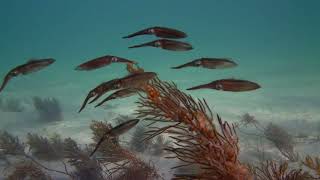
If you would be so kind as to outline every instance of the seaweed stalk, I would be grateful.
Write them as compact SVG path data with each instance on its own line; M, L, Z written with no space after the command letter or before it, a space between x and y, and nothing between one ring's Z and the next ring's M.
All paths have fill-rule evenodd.
M193 164L198 164L202 170L200 174L192 175L198 178L225 179L246 180L252 178L246 166L241 164L238 159L239 150L238 145L238 138L235 131L234 126L222 121L218 115L216 119L213 118L213 114L208 106L207 102L203 99L197 101L190 96L180 91L174 83L169 83L156 79L144 87L145 95L141 94L138 103L139 108L136 113L139 118L152 119L153 124L164 121L171 124L160 128L152 125L150 131L146 132L146 140L163 133L167 133L174 141L174 147L168 147L165 149L174 155L167 158L176 158L186 163ZM213 123L215 121L218 126Z

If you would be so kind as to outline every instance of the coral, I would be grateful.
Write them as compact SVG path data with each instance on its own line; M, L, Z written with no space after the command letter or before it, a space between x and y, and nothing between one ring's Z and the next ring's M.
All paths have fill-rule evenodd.
M36 110L39 116L39 120L47 122L59 121L63 120L62 109L59 102L56 98L50 98L42 99L39 97L34 97L33 99L33 103Z
M294 152L294 141L292 136L284 129L278 126L271 123L265 128L264 133L264 134L268 140L270 140L285 157L294 162L297 161L299 157L297 156L299 155Z
M199 174L195 175L197 178L239 180L251 179L251 176L246 166L241 164L238 159L239 150L238 145L238 138L232 125L222 121L218 115L216 120L213 118L212 113L205 100L200 100L196 101L190 96L180 91L174 83L170 83L164 82L158 79L156 79L145 87L146 96L141 95L139 102L139 108L137 112L138 117L147 119L154 124L160 122L166 122L172 124L161 128L154 126L146 134L148 139L152 138L162 133L168 133L173 140L174 147L168 147L165 149L174 154L171 158L176 158L186 163L186 165L199 164L203 171ZM219 124L217 128L213 123L214 120Z
M27 143L30 147L31 152L33 156L39 159L49 161L59 160L63 158L63 142L60 136L55 136L50 139L44 137L38 136L40 135L28 133L27 138Z
M13 167L13 171L5 178L8 180L26 180L30 179L43 180L52 180L52 178L41 170L38 166L31 162L19 162Z
M0 110L7 112L20 112L24 111L25 108L22 105L20 100L12 98L9 98L5 100L1 99L0 100Z
M9 132L3 131L5 132L0 132L0 150L2 154L7 155L24 155L24 148L25 148L24 144L20 142L18 137L15 137L8 133Z

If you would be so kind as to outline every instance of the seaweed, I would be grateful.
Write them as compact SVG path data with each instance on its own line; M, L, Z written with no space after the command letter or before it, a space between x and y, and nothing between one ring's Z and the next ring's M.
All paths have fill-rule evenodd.
M90 158L89 155L89 151L85 151L81 149L75 141L70 138L68 138L64 140L64 158L66 158L68 163L75 168L75 170L72 174L73 177L80 180L92 179L93 180L100 180L104 179L102 169L99 163L95 160Z
M23 105L22 107L21 101L18 99L12 98L8 98L4 100L0 98L0 108L2 111L9 112L23 112L25 109Z
M247 135L252 135L262 137L272 142L272 143L280 152L284 157L293 162L297 162L299 159L299 154L295 152L294 147L295 146L294 137L288 133L285 129L279 126L272 123L270 123L265 127L261 126L259 122L252 116L248 114L245 114L237 125L238 130L243 133ZM240 127L243 126L247 127L249 125L253 125L262 135L248 133L241 130Z
M316 157L312 158L311 156L307 155L303 161L302 160L303 165L307 167L313 171L315 175L319 176L318 177L319 180L320 178L320 158L318 157Z
M23 155L25 154L24 149L25 149L25 145L22 143L20 141L18 137L14 137L14 136L5 131L1 132L0 133L0 150L2 154L7 155Z
M20 162L15 164L12 171L6 178L8 180L25 180L29 179L46 180L52 180L52 179L49 175L42 171L42 169L40 168L35 164L31 162Z
M40 135L28 133L27 136L27 143L30 147L31 152L33 156L39 159L49 161L54 161L63 159L63 142L60 136L56 135L50 139L44 137L38 136Z
M246 113L242 115L240 120L240 124L239 122L238 126L243 126L248 127L246 126L252 125L258 128L259 124L260 125L259 121L255 118L255 116L248 114L250 113Z
M146 134L146 139L150 139L162 133L167 133L173 141L174 147L168 147L165 149L174 155L166 158L176 158L186 163L185 166L198 163L203 171L201 173L193 175L193 178L212 179L235 179L239 180L250 179L251 175L247 167L239 162L238 157L239 152L238 139L233 125L230 125L226 122L222 121L219 115L214 119L212 113L205 100L199 100L197 101L190 96L180 91L174 83L169 83L156 79L144 87L146 95L140 94L140 98L138 103L139 107L137 111L138 118L145 118L145 120L150 121L150 129ZM160 122L165 122L171 124L160 128L153 125ZM217 126L213 123L217 122Z
M140 159L132 152L126 149L121 146L117 137L109 137L103 142L97 152L99 152L100 156L95 158L104 168L108 178L125 179L136 178L135 174L143 179L147 178L153 179L159 176L154 169L150 164L147 164ZM96 121L92 121L90 127L93 132L93 137L94 143L90 146L95 146L98 141L99 141L106 131L112 130L112 125L106 122Z
M141 142L141 141L144 137L145 131L146 133L146 128L144 126L140 125L139 125L137 126L136 126L135 130L132 135L132 137L130 141L130 149L136 152L143 153L152 147L152 142L151 141L147 141Z
M33 97L33 104L39 116L39 120L41 121L48 122L60 121L63 120L62 109L59 102L56 98L45 98L43 99L39 97Z
M171 143L172 142L168 140L162 135L158 135L153 141L151 145L151 151L152 155L157 156L162 156L164 153L164 149L170 145Z
M180 162L176 165L179 167L181 167L176 169L175 168L174 175L175 178L172 179L180 180L179 179L183 180L181 179L186 179L188 176L190 179L190 176L194 176L193 179L196 179L197 176L195 175L201 173L201 167L200 169L199 165L194 164L189 166L184 166L185 163L181 161L178 161Z
M281 154L287 158L291 161L294 162L298 161L299 157L299 155L298 154L294 152L294 141L292 136L284 129L278 126L271 123L269 123L269 125L265 128L264 133L266 138L272 142L281 153Z
M116 176L112 179L115 180L137 180L135 179L144 180L154 180L160 177L159 176L156 170L149 164L147 164L141 161L134 161L138 163L131 163L127 166L123 168L121 172Z
M288 162L284 162L279 164L273 161L266 161L259 166L261 167L256 167L251 169L251 170L255 175L255 177L259 180L306 180L313 179L313 178L309 173L305 172L301 169L289 169L288 166Z
M122 149L120 146L118 137L114 137L110 138L106 138L106 140L102 142L102 143L98 149L97 152L101 154L102 158L98 158L100 162L117 162L123 160L124 157L118 152ZM91 147L95 147L96 145L106 132L112 129L112 125L106 122L96 121L92 121L92 123L90 127L93 133L93 138L94 143L90 144Z

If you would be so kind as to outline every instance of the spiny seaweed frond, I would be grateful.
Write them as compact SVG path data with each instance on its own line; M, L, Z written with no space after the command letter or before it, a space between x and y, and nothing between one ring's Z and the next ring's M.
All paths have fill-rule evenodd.
M8 180L25 180L29 179L44 180L52 180L52 179L49 175L42 171L42 169L38 167L38 166L31 162L19 162L14 166L12 172L5 178Z
M168 140L162 135L160 135L156 137L153 141L151 145L151 149L152 155L156 156L160 156L163 155L165 148L169 146L171 143L172 142Z
M312 170L318 177L320 180L320 158L318 157L316 157L312 158L311 156L307 155L304 160L303 162L304 166L305 166Z
M291 171L288 167L288 163L286 162L279 164L278 164L273 161L267 161L264 163L262 163L260 167L256 167L255 171L255 175L258 180L306 180L313 179L311 175L310 177L310 174L306 172L303 172L302 169L291 169Z
M237 125L242 126L248 127L246 126L251 125L252 125L258 128L259 128L259 124L260 124L258 120L256 120L256 118L252 115L248 114L250 113L246 113L242 115L240 121L241 122Z
M290 161L294 162L298 161L299 157L297 153L294 152L294 140L292 136L284 129L278 126L271 123L265 128L264 133L265 137L273 143L282 154L284 156L290 160Z
M167 158L176 158L188 164L199 164L204 171L200 174L197 174L197 178L226 179L230 179L245 180L251 177L247 168L239 162L238 157L239 152L238 143L238 139L234 127L226 122L222 121L218 115L215 121L218 125L217 128L213 123L213 115L205 100L195 100L190 96L180 91L174 83L169 83L156 79L144 88L146 96L140 94L139 105L137 112L138 118L144 118L151 121L150 130L146 134L148 139L152 138L162 133L168 133L174 141L174 147L166 147L167 150L175 155ZM152 125L158 122L166 122L171 124L160 128Z
M60 136L55 136L50 139L40 136L36 134L28 133L27 136L27 143L30 147L33 156L39 159L49 161L59 160L63 158L63 142Z
M83 150L79 147L75 141L70 138L68 138L64 140L64 158L66 158L68 163L72 166L74 166L76 170L73 174L73 176L75 176L79 179L83 180L87 179L100 180L104 179L104 178L100 164L95 160L90 158L89 156L89 152L87 152Z
M25 154L24 149L25 149L25 145L24 144L20 142L18 137L14 137L14 136L5 131L1 132L0 133L0 150L2 154L7 155L23 155Z
M135 130L132 135L132 139L130 141L130 149L136 152L144 153L146 151L152 146L152 142L150 141L145 141L142 143L141 141L144 137L145 131L146 133L146 129L145 127L141 125L137 125L135 129Z
M149 165L145 163L140 159L132 152L122 147L119 143L118 138L114 137L109 137L103 142L98 150L101 156L96 157L98 161L102 164L108 174L108 177L113 179L116 178L124 179L124 180L132 178L136 179L142 179L140 177L147 177L151 179L155 179L158 175L154 169L154 168ZM91 146L95 146L96 144L106 132L112 129L112 125L106 122L97 121L93 121L90 127L93 132L93 138L94 142ZM143 179L147 178L142 178Z
M112 180L133 180L137 179L146 180L155 180L160 178L154 166L150 163L146 163L139 158L133 153L124 149L123 149L122 153L125 158L126 156L126 160L118 163L115 163L113 168L110 168L109 171L113 176Z
M196 164L189 165L181 161L180 161L175 168L174 174L174 178L171 179L178 180L194 179L200 178L196 175L201 174L201 168ZM176 168L177 166L179 168Z
M102 143L98 149L97 152L101 153L99 154L103 157L99 158L99 162L117 162L123 160L124 158L121 153L122 148L120 146L118 137L114 137L110 138L106 138ZM96 121L92 121L90 127L93 133L93 138L94 142L89 146L93 147L97 146L96 145L106 132L112 129L112 125L106 122Z

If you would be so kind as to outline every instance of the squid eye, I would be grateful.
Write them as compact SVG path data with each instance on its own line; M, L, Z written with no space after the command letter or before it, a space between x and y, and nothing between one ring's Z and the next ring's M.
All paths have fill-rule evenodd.
M201 65L201 61L196 61L195 64L197 65Z
M153 34L154 33L155 33L154 29L149 29L149 33Z
M113 62L117 62L118 60L118 58L116 57L112 57L111 60Z
M219 90L223 90L223 86L220 84L216 84L216 89Z
M156 43L155 41L155 45L154 43L155 47L161 47L161 42L157 41Z
M18 71L13 71L12 70L11 75L16 76L18 75Z

